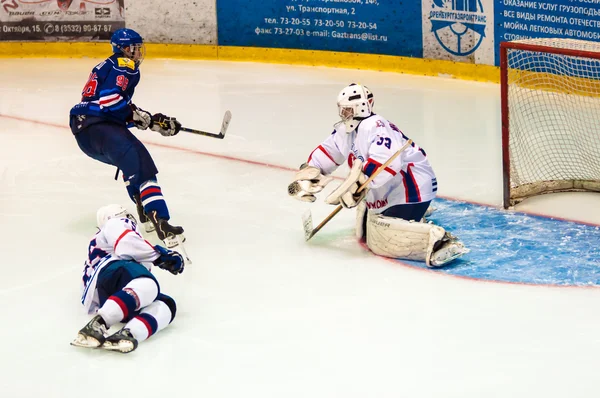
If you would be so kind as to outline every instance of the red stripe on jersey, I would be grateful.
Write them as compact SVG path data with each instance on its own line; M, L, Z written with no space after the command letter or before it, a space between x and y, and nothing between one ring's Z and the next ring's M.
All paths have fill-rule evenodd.
M308 159L307 164L312 158L312 156L316 150L320 150L337 166L339 166L339 164L335 162L333 158L325 149L322 145L319 145L310 155Z
M363 170L366 170L368 165L371 163L376 165L376 168L372 171L375 172L375 170L382 166L382 164L371 158L368 158L366 163L364 167L363 166ZM397 174L394 170L389 168L390 167L386 167L384 170L391 174L393 176L395 176Z
M155 245L153 245L142 237L142 236L138 234L144 241L149 246L155 251L156 251L155 247L153 246Z
M116 100L118 100L122 97L118 94L114 94L116 95L106 97L102 97L99 101L99 104L102 105L112 102Z
M123 237L129 233L134 232L133 230L127 230L123 232L116 241L113 247L113 250L116 251L116 248L119 243Z
M156 251L155 246L150 243L150 242L143 238L143 236L137 232L135 232L137 236L141 237L139 238L141 239L150 247L151 247L153 251Z

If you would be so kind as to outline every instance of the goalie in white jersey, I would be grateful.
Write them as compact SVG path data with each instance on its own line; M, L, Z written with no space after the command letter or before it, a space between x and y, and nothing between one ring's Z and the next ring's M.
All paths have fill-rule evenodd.
M370 182L367 189L357 193L359 187L396 152L406 144L408 139L394 124L373 112L374 96L366 86L351 84L343 89L338 96L338 108L341 121L335 125L333 133L314 150L296 175L295 181L288 186L288 194L302 201L315 202L315 193L319 192L333 179L328 176L346 161L352 170L346 180L325 199L327 203L352 208L357 206L357 236L366 240L367 245L374 253L389 257L425 261L428 266L441 266L469 251L464 245L442 228L429 223L421 222L432 200L436 197L437 187L436 176L424 150L413 143L408 147L387 167Z
M83 288L82 303L90 315L98 313L78 334L72 345L89 348L101 348L126 353L135 350L138 344L171 323L176 313L176 304L174 300L161 292L158 282L150 271L153 264L176 275L182 273L184 268L184 259L180 254L160 246L153 246L139 234L136 218L120 205L107 205L97 211L97 224L99 231L90 242L83 275ZM126 323L122 329L110 336L106 336L108 328L120 322Z

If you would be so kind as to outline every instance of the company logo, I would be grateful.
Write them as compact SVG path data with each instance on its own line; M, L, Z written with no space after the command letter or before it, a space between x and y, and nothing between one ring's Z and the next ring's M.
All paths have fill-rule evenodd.
M433 2L429 16L432 26L432 30L437 40L444 49L450 53L457 56L466 56L472 54L481 44L485 36L485 32L487 21L484 12L481 0L432 0Z
M43 28L45 33L48 34L53 34L55 29L54 30L54 25L50 23L46 23Z
M34 16L36 12L32 11L10 11L9 14L9 16Z
M351 168L353 165L355 159L359 159L362 162L364 162L364 157L360 154L358 150L355 146L354 142L351 147L351 150L349 154L347 159L348 165Z
M72 0L57 0L57 4L60 9L64 11L67 11L69 8L72 2Z
M369 209L378 209L384 207L388 205L388 200L389 199L385 198L382 200L377 200L373 202L368 201L366 202L368 210ZM384 224L379 224L382 225Z
M99 19L106 18L110 18L111 12L110 8L95 8L95 18Z

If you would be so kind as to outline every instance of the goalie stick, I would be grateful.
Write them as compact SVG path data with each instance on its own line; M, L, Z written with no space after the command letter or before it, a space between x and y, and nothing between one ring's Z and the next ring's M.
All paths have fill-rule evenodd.
M184 127L181 127L180 131L182 131L194 134L212 137L215 138L222 139L224 138L232 116L229 110L225 114L222 123L220 132L218 134L199 130L192 129Z
M338 205L338 207L330 214L315 228L313 228L312 215L309 210L303 214L302 218L305 240L308 241L321 229L337 214L341 211L343 207L342 205ZM402 148L401 148L396 152L365 181L365 183L360 186L356 193L362 192L375 177L388 166L406 149L413 143L412 139L409 139Z

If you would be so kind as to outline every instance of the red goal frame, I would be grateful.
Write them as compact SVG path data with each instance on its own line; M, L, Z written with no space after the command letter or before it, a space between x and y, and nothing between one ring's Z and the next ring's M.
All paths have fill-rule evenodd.
M513 49L536 52L540 52L579 57L600 60L600 52L589 51L555 47L537 44L517 42L500 42L500 74L501 96L502 153L503 165L503 205L506 210L511 206L510 194L511 186L510 180L509 123L510 119L508 99L509 92L508 71L508 50ZM580 191L583 189L571 189Z

